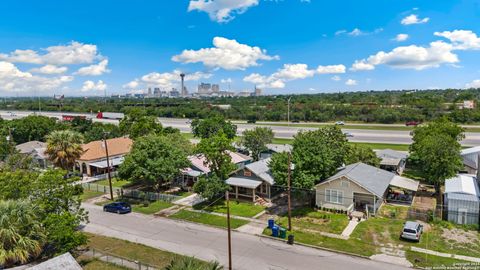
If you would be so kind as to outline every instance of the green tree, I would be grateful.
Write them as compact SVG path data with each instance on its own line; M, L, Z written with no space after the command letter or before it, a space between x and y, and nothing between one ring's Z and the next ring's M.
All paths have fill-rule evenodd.
M286 152L280 152L282 153L277 153L273 154L268 165L269 168L271 172L272 176L275 180L275 185L286 186L287 186L288 176L288 153ZM298 186L293 179L292 184L294 186Z
M223 195L224 192L228 190L229 186L222 180L215 175L208 176L203 176L199 178L193 187L193 191L199 194L204 198L210 201L216 198L220 195Z
M222 270L223 268L219 263L215 261L215 262L206 263L198 260L192 257L175 257L171 262L170 264L165 267L165 270Z
M36 116L33 115L18 119L12 120L9 124L11 131L12 136L14 141L19 144L34 140L40 141L44 141L46 135L50 134L52 131L63 128L62 126L58 124L56 119L44 116Z
M187 157L188 153L185 148L180 146L182 144L190 144L181 137L171 136L162 136L151 135L140 138L134 142L131 152L126 156L124 162L119 169L119 177L135 182L140 182L148 185L154 188L155 190L160 191L164 184L168 183L181 173L181 169L188 167L190 163Z
M34 205L38 206L37 213L45 227L48 244L45 252L50 255L60 254L68 251L72 251L75 247L86 243L86 238L78 228L82 222L88 222L87 212L81 206L81 201L79 197L78 190L74 184L79 178L68 178L64 177L65 171L57 169L52 169L40 174L32 186L32 190L29 197Z
M36 214L36 209L29 201L19 200L14 201L8 200L6 201L0 200L0 267L9 267L14 265L27 263L29 260L34 259L40 255L46 239L45 231Z
M226 121L221 115L215 115L217 116L210 117L202 120L198 119L193 120L191 124L192 132L195 137L204 139L209 138L217 134L222 133L229 139L234 139L236 136L237 126L233 124L229 121Z
M331 127L324 127L314 131L301 132L295 136L293 144L292 160L295 165L294 176L294 181L292 181L292 185L304 188L313 188L314 184L319 181L327 178L334 174L338 168L344 164L346 155L349 147L346 137L336 125Z
M104 135L106 131L106 135L107 139L117 138L123 136L124 134L120 130L120 128L116 125L107 123L107 124L102 123L98 122L94 122L90 127L84 134L85 140L85 142L90 142L94 141L103 140L105 136Z
M267 149L266 145L272 142L273 138L274 138L274 134L271 128L267 127L256 127L251 130L247 130L243 132L242 143L246 148L250 151L254 161L258 161L261 153Z
M84 138L80 133L68 130L63 130L61 131L55 131L47 136L47 148L45 152L54 165L66 170L70 170L74 167L75 162L83 153L82 143Z
M206 161L206 165L208 165L212 173L216 175L220 180L226 180L231 173L235 170L235 166L232 162L230 152L234 150L232 144L232 140L227 135L221 132L208 138L203 138L200 142L196 147L196 153L200 154L204 156Z
M363 162L364 163L372 166L379 167L380 163L380 158L378 158L376 154L369 146L358 145L353 144L349 146L348 152L346 156L346 165L351 164L359 162Z
M30 195L32 191L32 187L35 183L39 173L25 170L14 170L4 170L0 171L0 186L2 187L0 190L0 200L17 200L26 198Z
M464 137L463 129L457 125L452 123L445 118L443 118L425 125L414 128L413 142L410 146L411 160L419 165L422 171L424 178L435 186L438 195L440 192L440 187L444 184L445 180L456 175L463 165L462 159L460 155L461 147L460 142Z

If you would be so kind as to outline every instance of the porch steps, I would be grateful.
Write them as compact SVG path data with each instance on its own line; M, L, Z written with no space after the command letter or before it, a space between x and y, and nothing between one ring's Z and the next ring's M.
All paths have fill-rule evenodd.
M256 196L255 204L260 205L266 207L270 207L272 206L271 202L268 201L258 196Z

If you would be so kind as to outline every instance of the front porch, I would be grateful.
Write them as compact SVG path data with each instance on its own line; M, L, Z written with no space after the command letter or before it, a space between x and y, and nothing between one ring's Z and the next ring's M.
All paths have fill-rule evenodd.
M270 185L264 182L240 177L231 177L225 182L234 189L232 195L235 199L244 198L255 202L258 197L265 199L271 199L271 192Z

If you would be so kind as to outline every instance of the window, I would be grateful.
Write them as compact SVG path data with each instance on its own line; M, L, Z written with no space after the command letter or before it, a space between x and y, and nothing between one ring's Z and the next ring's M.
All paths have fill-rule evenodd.
M349 181L341 181L341 186L344 187L348 188L349 186Z
M326 189L325 192L325 199L327 202L339 204L343 204L343 191Z
M244 176L249 177L253 176L252 175L252 173L250 171L246 170L244 170Z

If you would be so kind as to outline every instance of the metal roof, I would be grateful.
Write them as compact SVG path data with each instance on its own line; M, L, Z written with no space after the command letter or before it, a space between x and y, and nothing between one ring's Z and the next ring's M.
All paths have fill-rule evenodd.
M448 200L453 200L468 201L479 202L480 200L480 198L476 196L468 194L458 193L447 193L446 196Z
M122 164L124 161L124 157L118 157L116 158L110 158L109 161L111 167L114 166L116 166ZM99 168L106 168L108 167L107 162L107 160L103 160L98 162L90 163L90 166L93 166Z
M242 187L246 188L253 189L257 188L261 183L262 182L246 178L238 177L231 177L226 180L226 182L227 184L233 186Z
M392 166L398 166L400 163L402 159L396 158L382 158L380 162L381 165Z
M260 178L271 185L274 185L275 181L270 173L270 168L269 170L268 164L271 160L272 159L268 158L263 160L262 160L249 164L246 165L246 168L256 175L256 176Z
M321 183L316 186L318 186L330 181L335 180L341 177L346 177L357 184L375 195L380 198L383 198L383 195L390 184L391 180L394 178L395 174L363 163L355 163L346 166L334 175Z
M476 177L472 175L462 174L458 174L458 175L445 181L445 193L457 193L468 194L473 195L477 197L480 197L480 193Z
M37 148L46 148L47 144L43 142L37 141L30 141L25 143L15 146L15 148L22 154L29 154L33 152Z
M286 144L267 144L266 147L271 151L277 153L287 152L291 152L292 148L293 148L292 145Z
M477 147L473 147L461 150L461 155L464 156L462 155L467 155L476 153L480 153L480 146L475 146Z
M417 191L418 190L419 182L414 180L396 175L395 175L390 183L390 185L413 191Z

